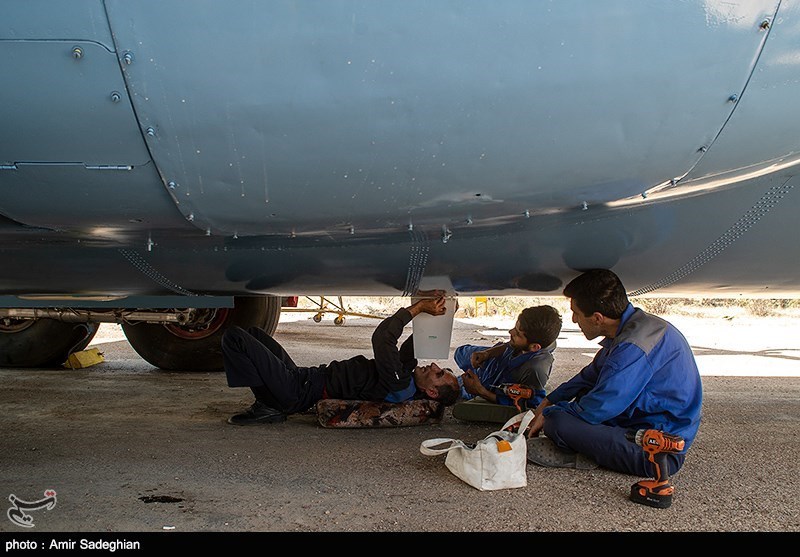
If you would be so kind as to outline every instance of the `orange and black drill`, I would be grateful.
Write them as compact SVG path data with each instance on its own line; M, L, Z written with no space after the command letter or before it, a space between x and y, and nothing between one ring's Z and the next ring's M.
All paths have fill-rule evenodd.
M531 398L534 394L534 390L521 384L504 383L500 385L493 385L492 388L497 389L510 398L519 412L527 410L527 400Z
M658 508L666 508L671 505L674 492L674 487L670 484L667 469L666 456L669 452L673 454L681 452L684 448L685 442L682 437L653 429L639 429L626 432L626 439L642 447L647 454L647 458L654 465L656 480L643 480L636 483L631 487L630 499L635 502Z

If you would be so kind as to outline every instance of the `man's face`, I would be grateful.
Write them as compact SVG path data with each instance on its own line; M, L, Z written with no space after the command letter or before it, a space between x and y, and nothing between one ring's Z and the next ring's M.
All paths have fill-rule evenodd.
M518 319L514 327L509 331L510 335L510 344L513 349L518 350L527 350L529 343L525 335L522 331L519 320Z
M414 373L414 378L417 388L421 390L436 390L439 385L450 385L458 391L459 387L458 380L449 368L441 368L436 363L432 363L426 366L416 366Z
M570 306L572 313L572 321L577 324L587 339L591 340L601 335L602 334L598 320L596 315L594 314L587 316L578 308L573 298L571 299Z

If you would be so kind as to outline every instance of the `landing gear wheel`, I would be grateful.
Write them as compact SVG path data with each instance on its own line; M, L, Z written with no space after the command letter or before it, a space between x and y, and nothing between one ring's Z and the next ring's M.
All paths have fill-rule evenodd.
M314 322L319 323L321 322L323 317L322 313L316 313L312 318Z
M341 316L337 316L334 320L334 324L337 325L341 325L344 323L345 319L345 317L340 315Z
M98 323L77 323L65 322L49 319L5 319L0 319L0 367L58 367L66 361L70 353L82 350L90 343L98 329Z
M170 324L166 325L145 323L123 324L122 328L130 344L139 355L149 363L164 370L183 371L221 371L223 367L223 358L221 348L221 339L226 329L232 326L261 328L272 335L277 327L280 315L281 297L262 296L260 297L235 297L234 308L222 308L198 310L198 318L192 324L184 325Z

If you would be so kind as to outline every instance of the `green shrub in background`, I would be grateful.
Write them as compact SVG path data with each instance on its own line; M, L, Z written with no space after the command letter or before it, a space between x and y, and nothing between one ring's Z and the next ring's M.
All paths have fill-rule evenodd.
M637 297L630 299L634 305L657 315L676 315L722 317L731 318L739 316L765 317L788 316L800 317L800 300L788 299L755 299ZM557 309L566 322L572 318L568 300L562 296L538 297L511 296L505 297L484 297L458 296L459 309L456 316L468 318L484 316L514 317L527 307L541 305L550 305ZM378 316L390 315L400 308L410 304L410 297L343 297L342 302L346 310ZM318 308L320 297L300 297L299 307ZM338 304L338 298L332 295L328 299Z
M783 315L788 316L796 316L800 310L800 300L782 299L741 298L737 299L717 298L654 298L638 297L631 300L635 305L658 315L669 315L720 316L730 318L738 316L770 317Z
M727 317L746 316L766 317L784 315L797 315L800 311L800 300L767 299L670 298L664 297L637 297L631 299L632 304L656 315L688 315L699 316L703 315ZM475 317L485 315L516 316L526 307L541 305L552 305L567 320L571 319L571 312L569 302L565 297L515 297L487 297L486 302L476 301L481 299L466 297L459 297L459 306L464 317Z

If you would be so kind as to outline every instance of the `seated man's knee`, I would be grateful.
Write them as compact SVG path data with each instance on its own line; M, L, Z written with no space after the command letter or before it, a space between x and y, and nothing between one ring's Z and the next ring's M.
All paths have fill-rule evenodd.
M471 358L472 354L477 351L482 349L481 347L470 345L463 345L456 348L454 352L453 359L461 370L472 369Z
M581 449L586 449L586 440L596 438L600 432L594 429L599 426L592 425L566 411L559 407L547 412L543 427L543 433L560 447L579 451L588 454L592 454Z
M560 437L560 433L569 423L573 417L566 412L559 408L554 408L546 414L543 428L545 435L551 438Z
M460 346L455 349L453 357L454 360L460 368L463 368L462 365L464 362L468 362L470 356L467 356L465 360L464 356L467 346Z

